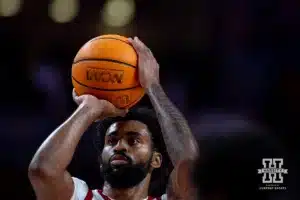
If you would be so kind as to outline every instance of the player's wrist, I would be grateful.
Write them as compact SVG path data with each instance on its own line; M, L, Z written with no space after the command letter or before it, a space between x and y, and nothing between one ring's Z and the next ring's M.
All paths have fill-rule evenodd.
M99 105L96 107L90 105L85 103L83 103L79 106L78 110L79 108L83 113L83 114L87 116L89 120L93 122L94 121L98 119L101 115L103 110L103 106L101 105Z
M162 89L161 84L160 86L159 82L155 82L150 84L148 85L150 86L145 87L145 92L149 95L154 94L152 93L158 89L158 88L161 89Z

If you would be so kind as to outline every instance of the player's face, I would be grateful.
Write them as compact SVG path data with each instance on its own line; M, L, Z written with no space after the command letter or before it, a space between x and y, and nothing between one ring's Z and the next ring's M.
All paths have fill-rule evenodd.
M159 167L161 162L160 156L153 152L152 149L151 135L146 125L138 121L131 120L129 121L117 122L111 125L108 129L105 136L105 143L101 158L102 162L101 170L105 180L113 187L118 188L129 188L135 186L143 180L152 167Z

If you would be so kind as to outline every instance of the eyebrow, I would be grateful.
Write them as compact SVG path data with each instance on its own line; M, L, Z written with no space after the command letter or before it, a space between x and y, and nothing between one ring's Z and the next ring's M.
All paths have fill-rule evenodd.
M130 136L141 136L141 133L133 131L130 131L125 133L127 134L125 135ZM117 136L118 131L117 133L117 131L113 131L113 132L108 133L105 135L109 137L110 136Z
M125 133L130 136L140 136L141 134L142 133L132 131Z

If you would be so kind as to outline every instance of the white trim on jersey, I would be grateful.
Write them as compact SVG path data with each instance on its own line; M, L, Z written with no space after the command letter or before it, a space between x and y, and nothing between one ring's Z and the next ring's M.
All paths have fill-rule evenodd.
M86 183L83 181L75 177L72 177L74 185L74 189L73 194L71 200L84 200L87 195L89 189ZM102 200L102 196L101 199Z
M102 200L103 198L99 193L97 190L93 190L92 193L93 193L93 197L92 200Z
M167 200L167 194L163 194L161 197L161 200Z

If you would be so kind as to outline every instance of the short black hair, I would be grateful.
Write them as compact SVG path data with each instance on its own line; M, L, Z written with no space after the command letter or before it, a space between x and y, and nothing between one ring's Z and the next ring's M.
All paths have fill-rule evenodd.
M283 147L279 140L271 135L259 131L245 130L245 132L238 134L231 134L230 136L223 135L214 136L214 134L200 138L198 142L201 154L196 164L192 173L193 180L198 190L198 198L206 200L215 195L224 195L224 199L232 200L245 199L270 199L272 194L278 195L283 194L279 192L259 190L259 187L262 186L262 175L257 173L257 170L263 167L262 162L263 158L284 158L284 168L288 168L288 161Z
M149 191L149 195L154 196L158 196L165 192L166 186L170 172L173 166L170 166L171 161L167 152L165 143L162 134L160 126L155 111L151 109L145 108L137 108L133 109L130 109L126 116L124 117L107 118L97 123L96 127L97 131L96 137L94 141L97 151L100 156L104 147L104 140L105 134L107 130L110 126L116 122L122 121L135 120L144 123L147 127L150 132L152 140L152 144L153 150L159 152L162 156L162 165L159 169L155 169L152 174L152 177Z

